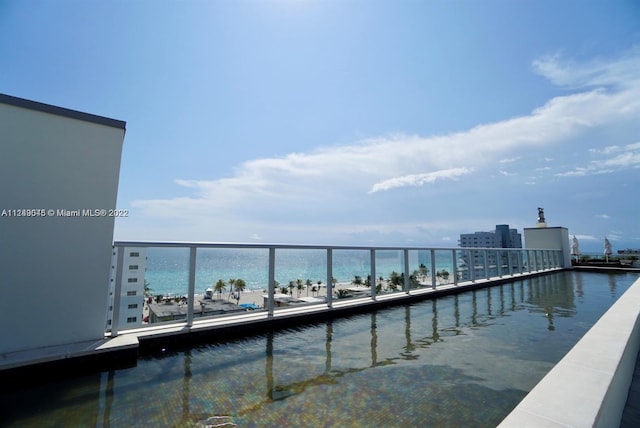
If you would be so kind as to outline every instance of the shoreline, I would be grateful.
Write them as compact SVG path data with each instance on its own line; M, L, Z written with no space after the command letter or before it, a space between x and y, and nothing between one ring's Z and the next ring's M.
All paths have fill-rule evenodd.
M239 301L234 298L232 293L227 290L219 295L214 292L212 298L228 301L239 304L253 304L264 308L264 295L267 294L267 289L254 289L252 290L246 290L241 292ZM291 294L287 293L286 295L293 299L314 298L321 298L326 297L327 287L323 284L319 286L317 284L313 284L307 289L306 285L298 294L298 289L294 288ZM369 291L369 287L362 285L357 285L352 282L339 282L333 285L334 298L337 298L336 294L336 290L355 290L363 292ZM431 286L431 277L428 275L419 279L422 288ZM436 278L437 285L443 285L451 282L453 280L445 281L441 281L440 278ZM194 300L199 300L204 297L205 293L195 293ZM388 287L391 281L383 279L382 284L383 289ZM280 290L283 286L279 286L275 291L277 295L281 294ZM312 287L316 287L317 291L312 291ZM168 295L174 297L179 295L169 294ZM290 289L286 286L288 293Z

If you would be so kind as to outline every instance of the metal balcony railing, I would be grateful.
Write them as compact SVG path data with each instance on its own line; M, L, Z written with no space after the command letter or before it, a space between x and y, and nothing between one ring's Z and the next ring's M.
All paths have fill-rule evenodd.
M114 242L113 250L112 276L106 330L112 337L123 331L172 324L192 327L195 318L214 318L223 315L246 315L244 306L228 304L221 299L214 299L216 291L221 298L221 290L214 291L217 260L227 253L238 253L224 272L236 270L235 279L248 267L257 276L252 286L261 290L262 305L248 305L270 318L278 311L289 310L292 306L315 305L320 310L330 310L335 307L337 301L350 298L361 302L374 301L383 296L422 294L425 290L529 274L563 267L562 250L507 248L451 248L332 246L267 244L141 242ZM180 276L179 292L171 296L151 296L146 289L141 291L141 279L145 282L154 269L150 267L158 264L152 251L178 251L182 257L182 264L166 262L165 273ZM301 286L301 279L290 278L287 287L283 263L289 272L307 272L311 269L317 277L316 298L300 298L301 289L309 293L310 279ZM141 263L131 264L127 256L145 255ZM201 287L206 283L210 291L196 294L196 283ZM229 284L229 298L234 291L234 284ZM144 265L144 271L127 271ZM127 273L135 274L137 278L127 278ZM157 316L156 311L165 313L165 317ZM342 277L336 280L337 269ZM278 257L286 257L286 264ZM298 298L293 295L297 288Z

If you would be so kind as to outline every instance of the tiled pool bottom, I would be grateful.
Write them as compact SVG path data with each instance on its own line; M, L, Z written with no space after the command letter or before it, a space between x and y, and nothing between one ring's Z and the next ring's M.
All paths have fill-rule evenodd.
M604 274L580 272L563 272L434 300L306 326L292 325L290 330L227 343L166 351L161 355L141 358L135 368L112 371L12 392L5 384L0 395L0 426L113 427L148 426L158 427L205 426L212 416L229 416L209 421L210 425L230 421L241 427L333 427L496 426L637 278L636 274Z

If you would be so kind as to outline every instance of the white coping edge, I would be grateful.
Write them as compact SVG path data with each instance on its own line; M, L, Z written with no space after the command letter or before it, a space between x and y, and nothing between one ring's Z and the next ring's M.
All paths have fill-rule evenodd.
M518 427L619 427L633 375L640 343L639 333L640 327L639 317L640 311L640 279L638 279L614 304L567 354L529 393L500 424L500 428Z

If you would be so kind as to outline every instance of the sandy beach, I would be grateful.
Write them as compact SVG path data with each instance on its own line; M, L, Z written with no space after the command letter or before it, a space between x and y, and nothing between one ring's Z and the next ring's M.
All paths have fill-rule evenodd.
M216 293L213 294L213 299L221 299L236 304L251 304L263 309L265 305L265 300L266 290L247 290L241 292L239 302L234 296L227 291L222 293L220 296ZM298 290L297 287L292 290L292 294L281 294L281 286L276 291L276 295L303 299L308 298L321 298L326 297L327 289L325 285L318 286L314 284L307 289L306 285L303 289ZM363 285L357 285L350 282L335 283L333 287L335 298L338 290L348 290L351 294L361 292L363 296L368 295L370 288ZM431 279L427 276L419 279L421 286L427 287L431 285ZM146 320L149 315L149 306L146 301L143 307L143 319ZM382 292L387 292L390 284L389 280L384 280L381 284L384 291ZM205 298L205 293L198 293L194 296L196 302ZM288 292L291 290L287 287Z
M313 284L308 290L306 286L300 291L296 288L293 289L293 293L288 295L294 298L317 297L326 297L327 287L323 284L319 288L317 284ZM265 290L256 290L252 291L243 291L240 296L239 304L254 304L263 307L264 305L264 295L267 294ZM360 289L364 292L368 291L369 287L355 285L350 282L341 282L334 285L332 290L349 289ZM431 280L428 276L420 280L421 286L431 286ZM226 299L230 296L228 291L222 294L222 299ZM383 288L385 288L389 285L389 281L382 281ZM232 297L230 301L236 304L236 300ZM277 295L281 292L279 287L276 291ZM315 285L317 291L313 292L312 290ZM217 294L213 296L217 298Z

